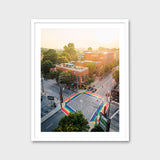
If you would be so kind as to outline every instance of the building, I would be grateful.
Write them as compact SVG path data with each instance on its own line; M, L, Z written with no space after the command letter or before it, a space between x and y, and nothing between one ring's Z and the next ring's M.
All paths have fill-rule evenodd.
M86 52L85 55L85 60L92 61L96 62L97 61L102 63L100 64L104 66L105 64L109 64L113 63L114 59L114 55L113 52L108 52L98 53Z
M114 59L115 61L119 61L119 50L116 50L114 53Z
M87 67L89 63L95 63L96 65L96 73L98 73L99 72L101 67L102 67L101 62L97 61L93 61L86 60L82 61L78 61L74 64L77 66Z
M84 84L88 79L88 69L87 67L77 66L73 65L75 64L66 63L62 63L64 64L56 65L56 69L58 69L64 72L66 71L70 71L70 72L72 75L74 82L75 83L77 84L78 82L78 84L81 88L82 84Z
M56 70L56 68L50 68L50 72L55 72Z

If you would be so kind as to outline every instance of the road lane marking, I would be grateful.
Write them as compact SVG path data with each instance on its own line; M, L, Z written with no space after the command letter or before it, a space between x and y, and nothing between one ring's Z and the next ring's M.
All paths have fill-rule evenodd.
M112 119L113 119L115 115L120 111L118 110L109 118Z
M112 77L106 81L103 85L104 85L109 82L112 78ZM96 93L103 87L99 87L101 88L98 88L96 92L94 93Z
M47 129L52 126L52 123L45 128Z

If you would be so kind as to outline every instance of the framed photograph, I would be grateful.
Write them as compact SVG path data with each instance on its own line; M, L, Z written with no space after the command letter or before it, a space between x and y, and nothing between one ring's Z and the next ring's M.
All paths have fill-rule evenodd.
M31 23L31 60L32 64L31 71L31 135L32 141L129 141L129 23L127 19L33 19Z

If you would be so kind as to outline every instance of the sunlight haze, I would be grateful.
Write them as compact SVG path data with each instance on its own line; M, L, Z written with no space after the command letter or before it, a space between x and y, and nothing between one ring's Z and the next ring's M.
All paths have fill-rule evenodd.
M110 48L119 48L119 29L100 29L96 28L98 29L42 29L41 32L41 47L45 48L62 49L63 49L64 45L66 45L69 43L74 43L76 49L77 48L86 48L91 47L95 49L98 49L101 45L101 47Z

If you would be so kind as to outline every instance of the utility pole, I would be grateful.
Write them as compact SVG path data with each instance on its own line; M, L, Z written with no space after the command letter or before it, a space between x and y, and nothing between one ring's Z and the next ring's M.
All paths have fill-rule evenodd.
M107 118L109 118L110 111L111 99L111 90L110 92L110 96L108 96L109 108L108 106Z
M78 75L77 77L77 93L78 91Z
M44 92L44 88L43 83L43 79L41 78L42 90L43 94Z
M59 80L58 81L60 89L59 96L60 94L60 103L62 109L63 97L61 84L61 78L60 80L61 77L59 75Z

